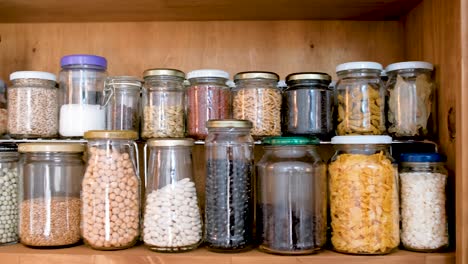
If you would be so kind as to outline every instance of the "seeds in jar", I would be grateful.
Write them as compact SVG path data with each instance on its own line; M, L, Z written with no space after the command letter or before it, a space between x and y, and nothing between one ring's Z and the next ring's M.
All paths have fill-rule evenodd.
M7 109L1 108L0 109L0 135L2 135L6 133L7 131L7 122L8 116Z
M190 249L201 241L202 235L201 215L199 210L195 186L194 182L187 177L172 184L169 184L160 189L153 191L147 195L144 219L144 242L152 248L162 251L178 251Z
M185 130L184 111L181 105L167 105L163 107L149 106L144 106L144 125L142 135L143 138L154 138L177 137L184 137Z
M81 200L78 198L66 197L53 197L51 198L38 198L27 200L21 202L20 217L20 230L19 234L21 243L31 246L42 247L49 247L76 244L80 239L80 216Z
M16 168L2 168L0 171L0 244L4 244L18 241L18 233L17 235L18 223L17 192L18 192L17 181L17 177L18 177Z
M436 250L444 247L448 245L447 217L445 207L445 188L447 179L447 175L439 173L414 172L412 173L400 173L401 211L402 226L401 233L401 239L404 246L409 249L416 250Z
M111 106L109 105L107 109L107 130L132 130L138 132L139 129L138 110L137 108L130 105L122 104L112 104Z

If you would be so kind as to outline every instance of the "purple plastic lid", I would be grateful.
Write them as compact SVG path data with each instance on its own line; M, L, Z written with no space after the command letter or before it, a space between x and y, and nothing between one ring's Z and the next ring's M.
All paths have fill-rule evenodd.
M94 55L80 54L74 54L72 55L68 55L61 58L61 66L74 65L95 65L107 68L107 60L103 57Z

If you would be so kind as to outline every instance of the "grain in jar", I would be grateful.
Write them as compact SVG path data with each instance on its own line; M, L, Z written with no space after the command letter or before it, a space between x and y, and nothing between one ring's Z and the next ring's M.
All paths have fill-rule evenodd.
M16 146L4 144L0 145L0 245L4 245L18 242L18 172L17 174L18 153L16 150Z

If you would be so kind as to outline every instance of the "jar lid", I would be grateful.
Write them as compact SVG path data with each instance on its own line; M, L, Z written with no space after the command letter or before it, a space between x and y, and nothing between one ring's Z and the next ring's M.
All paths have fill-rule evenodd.
M23 143L18 145L18 152L24 153L37 152L56 152L73 153L77 153L84 152L85 148L85 144L73 143Z
M274 80L278 81L279 79L279 75L273 72L259 71L244 71L246 72L241 72L236 74L234 77L234 81L242 80L247 79L263 79Z
M148 146L153 147L163 147L182 146L193 146L194 144L194 140L190 138L184 138L176 139L172 138L170 139L151 139L147 141Z
M277 86L278 88L283 89L287 88L287 85L285 80L279 80Z
M334 144L391 144L393 139L389 136L381 135L373 136L361 135L357 135L355 136L336 136L331 139L331 143Z
M204 77L212 77L223 78L227 80L228 80L230 76L228 72L220 70L214 69L199 69L201 70L196 70L192 71L187 74L187 79L197 78Z
M350 62L341 64L336 67L336 71L337 73L342 71L360 69L368 69L379 70L379 71L383 70L383 66L380 63L367 61L360 61L358 62Z
M56 79L56 75L48 72L36 71L17 71L10 74L10 80L21 79L40 79L54 81L55 83Z
M172 76L176 77L185 78L185 73L182 71L176 69L166 68L154 68L152 69L148 69L143 72L143 76L144 78L154 76Z
M143 81L139 78L134 76L111 76L106 78L106 85L118 85L127 86L124 88L127 88L140 89L142 85ZM117 88L123 88L121 87L114 87Z
M316 138L300 137L267 137L262 140L262 143L266 145L317 145L321 142Z
M400 155L400 162L446 162L446 158L444 155L437 153L404 153Z
M91 130L84 133L84 138L87 139L117 139L130 140L134 140L138 139L138 133L134 131L130 130Z
M228 80L227 82L226 80L226 85L230 88L232 89L236 87L235 82L232 80Z
M4 144L0 144L0 153L17 152L18 150L18 146L16 144L12 143L2 143Z
M428 62L420 61L408 61L406 62L400 62L391 64L386 67L386 72L397 71L395 70L412 69L426 69L432 71L434 68L433 64L432 64Z
M286 80L287 84L288 83L292 81L303 80L321 80L330 82L331 80L331 76L326 73L318 72L301 72L297 73L294 73L287 75Z
M206 127L209 128L252 128L252 122L247 120L231 119L213 119L215 120L210 120L206 122Z
M107 62L106 58L99 56L95 55L81 54L74 54L70 55L64 56L61 59L61 66L76 65L93 65L100 66L104 68L107 68Z

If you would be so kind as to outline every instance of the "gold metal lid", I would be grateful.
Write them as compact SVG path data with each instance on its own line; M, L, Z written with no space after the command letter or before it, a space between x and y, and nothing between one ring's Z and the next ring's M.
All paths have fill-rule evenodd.
M155 68L153 69L148 69L143 72L143 76L144 78L154 76L172 76L176 77L185 78L185 73L181 71L176 69L164 68Z
M151 139L147 141L148 146L153 147L163 147L182 146L189 146L189 147L194 145L194 140L190 138L182 138L178 139L173 138L169 139Z
M289 74L286 78L286 82L298 80L316 80L331 81L331 76L326 73L318 72L297 72L299 73L295 73Z
M216 119L214 120L210 120L206 122L206 126L209 128L252 128L252 122L247 120L229 119Z
M130 140L134 140L138 139L138 133L134 131L128 130L91 130L84 133L84 138L87 139L119 139Z
M35 152L56 152L73 153L77 153L84 152L85 150L85 146L84 144L76 143L23 143L18 145L18 152L24 153Z
M242 72L238 73L234 76L234 80L237 81L237 80L250 79L269 79L278 81L279 79L279 75L273 72L253 71L245 71L247 72Z

